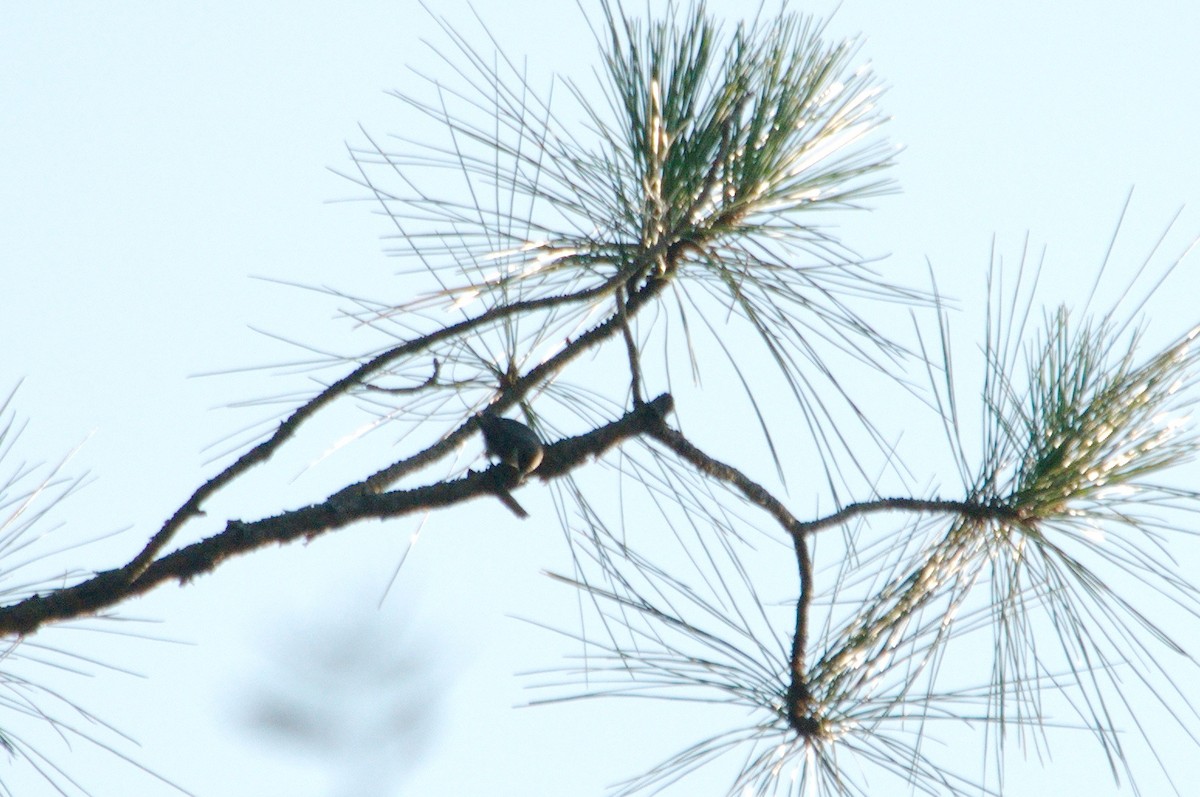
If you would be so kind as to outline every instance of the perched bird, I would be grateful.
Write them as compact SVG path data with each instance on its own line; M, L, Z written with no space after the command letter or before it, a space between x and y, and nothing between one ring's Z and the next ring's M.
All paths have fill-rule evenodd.
M487 454L512 467L517 473L519 480L536 470L543 458L543 446L535 432L523 423L512 419L500 417L485 411L476 417L483 434Z
M542 443L534 431L524 424L516 420L500 417L486 410L475 417L484 437L486 453L512 469L512 475L508 485L497 485L497 497L518 516L523 518L529 515L507 491L506 487L520 484L524 477L536 470L542 461L544 453Z

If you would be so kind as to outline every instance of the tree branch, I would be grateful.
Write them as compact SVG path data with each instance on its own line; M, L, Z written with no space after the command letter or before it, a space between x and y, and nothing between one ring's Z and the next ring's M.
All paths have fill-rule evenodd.
M476 316L391 348L373 357L324 389L282 421L270 437L252 448L194 492L163 525L136 557L118 571L129 583L138 578L182 526L191 518L200 514L203 503L220 489L259 463L267 461L316 412L356 385L365 383L366 378L398 358L418 352L438 342L514 314L534 311L563 304L587 301L602 295L620 285L623 278L616 276L595 287L569 294L516 302L492 308Z
M363 520L389 518L447 507L512 488L510 467L501 463L482 471L470 471L460 478L411 489L378 493L337 493L323 502L255 521L228 520L223 531L152 561L136 579L128 580L126 568L103 571L81 583L43 595L36 595L0 610L0 636L30 634L46 623L93 615L172 580L182 583L213 570L226 559L270 545L314 538ZM562 476L623 441L653 429L672 408L671 396L666 393L602 427L546 446L542 463L532 476L545 481Z
M499 413L521 400L529 391L547 380L584 352L621 332L627 319L652 301L667 286L667 278L652 279L631 295L621 311L616 311L608 318L577 337L556 354L511 383L491 407L494 412ZM469 420L442 440L420 452L380 470L360 482L348 486L341 492L348 494L364 491L377 492L384 490L407 474L438 459L446 454L473 430ZM686 250L673 244L668 249L668 263L673 264ZM614 278L605 284L615 289L619 281Z
M705 474L731 485L751 503L759 507L775 518L784 530L795 537L841 525L856 517L883 511L899 511L950 514L968 519L1015 523L1026 523L1028 519L1017 510L1003 503L985 503L935 498L927 499L904 497L882 498L850 504L829 515L807 521L797 519L784 504L766 489L734 467L711 457L693 444L681 433L664 424L650 429L649 434Z
M851 504L827 516L809 521L801 521L765 488L734 467L713 458L694 445L681 433L667 426L664 418L648 431L652 436L703 473L733 486L751 503L768 512L792 538L798 567L799 585L786 700L787 722L801 736L815 736L821 732L821 719L811 713L811 694L807 685L806 655L809 613L814 588L811 558L807 543L809 535L824 529L841 525L856 517L882 511L905 511L923 513L942 513L975 520L1023 523L1027 520L1016 510L1004 504L937 499L885 498Z

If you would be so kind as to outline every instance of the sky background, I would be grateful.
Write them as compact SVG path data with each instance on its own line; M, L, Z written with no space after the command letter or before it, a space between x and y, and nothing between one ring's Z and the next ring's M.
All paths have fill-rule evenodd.
M431 52L445 41L431 16L414 2L182 4L8 3L0 16L0 256L0 395L21 383L14 405L29 424L0 474L23 463L51 465L78 448L66 470L91 482L54 511L47 548L113 535L46 566L103 569L127 558L257 424L288 407L288 396L313 387L301 376L261 368L312 356L287 340L352 353L357 339L330 296L278 284L320 285L396 303L408 297L386 252L388 224L340 172L352 169L346 149L371 134L412 133L419 122L386 91L418 88L409 66L436 76L447 69ZM534 487L521 493L534 518L523 524L482 502L431 520L398 578L391 582L417 523L364 524L313 542L255 553L183 588L165 587L120 610L135 622L49 632L34 639L62 670L15 662L141 744L118 747L196 795L595 794L695 740L703 711L612 701L524 709L531 680L516 673L559 666L573 645L515 617L573 629L574 597L538 573L567 565L551 504ZM899 193L873 201L872 213L837 214L842 240L864 255L885 256L888 275L919 284L929 267L962 308L978 307L992 248L1014 263L1025 245L1047 254L1045 301L1075 300L1093 281L1128 193L1134 193L1111 266L1128 279L1182 206L1157 262L1166 263L1200 232L1200 159L1197 154L1200 5L1184 2L1089 2L843 2L828 28L832 37L863 34L861 53L890 87L881 102L898 155ZM585 82L599 61L581 12L572 3L543 1L476 6L490 33L534 75L569 74ZM324 444L305 439L289 457L220 498L191 534L211 533L225 517L253 518L318 497L345 472L346 462L310 470ZM1050 764L1014 765L1006 788L1014 795L1112 792L1102 759L1060 744ZM99 795L175 793L136 769L78 744L69 752L45 735L44 751ZM1193 256L1148 309L1152 340L1165 341L1196 323L1200 260ZM303 738L263 730L293 723L273 695L317 694ZM16 795L52 793L24 766L5 767L4 784ZM450 2L437 9L478 43L486 40L466 4ZM967 308L955 320L963 353L973 352L983 322ZM710 12L733 23L742 4L712 1ZM1145 794L1159 794L1153 762L1146 764ZM1175 618L1182 638L1194 638L1195 620ZM825 16L833 3L790 6ZM1173 760L1196 758L1181 743Z

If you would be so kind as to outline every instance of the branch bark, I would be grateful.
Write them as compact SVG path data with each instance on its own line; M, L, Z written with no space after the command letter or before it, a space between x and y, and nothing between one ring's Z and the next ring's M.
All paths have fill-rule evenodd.
M369 519L385 519L447 507L485 496L495 496L499 488L510 488L511 467L501 463L482 471L471 471L459 478L411 489L373 493L337 493L323 502L254 521L228 520L223 531L152 561L131 581L125 567L102 572L82 582L44 595L35 595L0 610L0 635L28 635L47 623L93 615L172 580L183 583L211 571L227 559L271 545L307 539ZM627 439L655 428L672 408L671 396L664 394L612 422L582 435L562 439L545 447L543 462L531 477L546 481L561 477Z

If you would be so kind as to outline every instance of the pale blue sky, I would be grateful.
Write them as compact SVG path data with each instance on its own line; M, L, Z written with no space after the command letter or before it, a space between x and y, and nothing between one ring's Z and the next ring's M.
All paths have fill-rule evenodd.
M383 92L416 86L407 66L445 74L422 40L443 41L432 19L413 1L339 4L258 2L219 5L8 3L0 19L0 275L1 395L24 377L15 405L31 421L14 461L53 462L86 439L70 468L95 478L55 516L71 540L131 529L56 566L108 567L127 555L215 468L209 446L270 413L221 407L307 387L303 381L258 372L188 378L299 358L302 353L250 328L351 352L357 339L332 319L339 303L249 276L342 289L398 302L407 296L383 252L388 226L362 198L362 190L329 172L351 168L344 145L361 143L360 123L375 135L404 132L414 123L406 108ZM571 645L510 618L516 614L571 628L573 605L538 572L567 564L550 502L527 491L534 519L522 525L481 504L433 521L381 609L376 609L414 524L370 524L309 545L261 552L183 589L163 588L121 612L157 622L139 631L186 644L132 642L114 636L61 633L53 643L146 676L62 677L54 686L142 743L137 758L199 796L348 794L343 776L357 764L396 771L392 794L593 795L693 741L706 713L623 702L514 710L531 697L515 672L557 666ZM1129 189L1135 194L1115 264L1131 273L1181 205L1187 207L1163 251L1172 256L1200 231L1200 161L1197 155L1200 6L1189 2L1082 3L843 0L830 28L836 36L863 32L862 52L890 87L882 100L890 140L904 147L894 172L903 192L877 200L872 214L838 215L846 242L867 256L892 253L892 273L918 279L930 261L942 289L968 305L979 298L993 238L1006 259L1018 257L1027 230L1034 248L1048 247L1047 297L1059 301L1090 285ZM271 668L271 651L302 658L289 634L353 628L383 664L434 671L411 693L435 701L435 720L376 760L354 749L296 754L254 735L239 718L248 696L267 683L289 683ZM557 71L583 79L598 63L591 38L573 2L478 3L478 12L512 57L528 57L533 75ZM210 507L212 517L253 517L317 496L341 471L300 472L324 447L301 441L297 455ZM1008 787L1013 795L1111 793L1101 761L1062 744L1049 768L1015 766ZM172 794L131 768L46 746L99 794ZM1196 323L1200 259L1191 259L1152 308L1153 331L1164 339ZM479 28L464 3L438 8L479 42ZM968 312L960 321L961 353L971 353L980 326ZM49 793L22 771L5 782L16 795ZM712 2L712 13L733 20L741 3ZM1145 794L1161 793L1150 761ZM828 2L793 9L826 13Z

